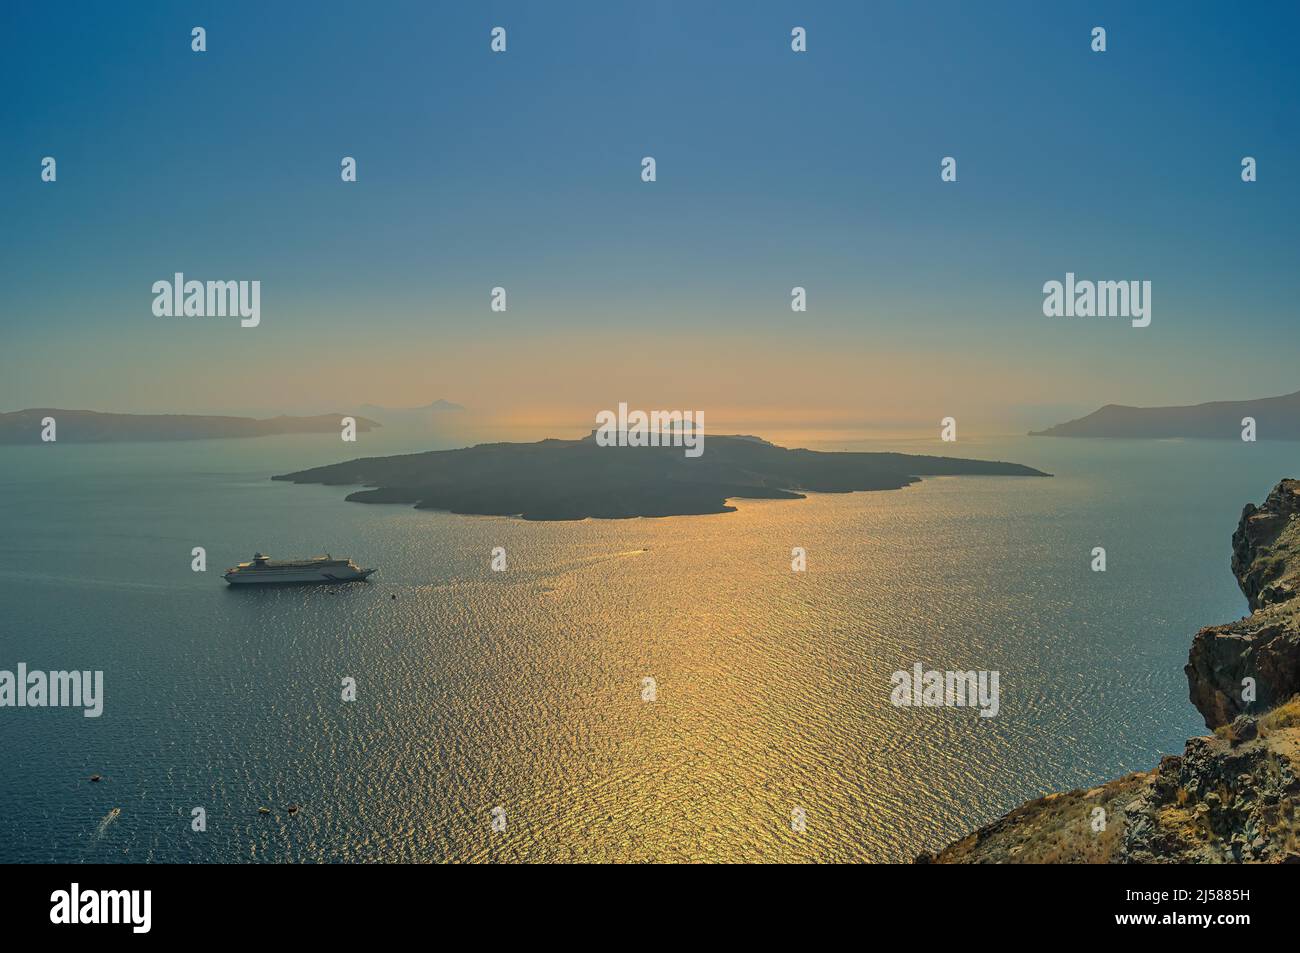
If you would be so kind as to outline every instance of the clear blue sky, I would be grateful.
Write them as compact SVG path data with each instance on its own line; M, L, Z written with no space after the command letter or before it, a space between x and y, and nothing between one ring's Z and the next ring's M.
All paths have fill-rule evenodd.
M6 4L0 15L0 295L0 411L41 404L125 410L205 410L249 406L255 390L288 411L338 401L402 404L443 397L510 416L635 404L905 420L964 406L990 428L1054 423L1056 411L1108 402L1161 403L1260 396L1300 389L1295 278L1300 257L1300 68L1293 47L1300 21L1297 4L1162 3L557 3L258 3ZM1041 284L1069 270L1086 277L1153 281L1153 325L1043 318ZM194 278L261 280L263 325L152 316L150 285L178 270ZM508 288L510 312L489 313L488 289ZM789 312L791 286L809 288L810 312ZM958 183L938 181L942 156L958 158ZM1240 182L1241 156L1259 159L1259 182ZM341 156L358 158L359 182L340 182ZM659 182L639 181L641 156L657 157ZM789 51L793 25L808 28L808 54ZM489 29L508 29L508 53L489 52ZM208 53L190 52L190 27L207 28ZM40 159L57 157L58 183L40 182ZM1094 25L1108 29L1108 52L1089 50Z

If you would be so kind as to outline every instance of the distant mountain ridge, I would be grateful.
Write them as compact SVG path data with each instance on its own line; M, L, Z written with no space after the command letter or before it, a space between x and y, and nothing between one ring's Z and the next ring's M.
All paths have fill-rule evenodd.
M431 403L426 403L424 407L384 407L379 404L361 404L361 412L374 417L396 416L426 415L426 413L456 413L466 410L460 404L439 398Z
M1039 431L1031 431L1029 436L1056 436L1060 437L1241 439L1244 417L1255 418L1257 439L1300 440L1300 392L1282 396L1250 400L1209 402L1196 405L1146 408L1109 404L1086 416Z
M271 478L298 483L373 487L349 494L346 500L367 503L398 503L473 515L519 516L531 520L565 520L693 515L731 512L727 499L801 499L804 491L835 493L902 488L928 475L1050 476L1021 464L893 453L821 452L783 448L754 437L706 436L701 457L686 457L681 447L599 446L591 436L576 440L549 439L534 443L492 443L461 449L358 459Z
M42 420L47 417L55 419L57 442L163 441L237 438L306 433L340 433L343 414L300 417L282 415L267 419L234 416L129 414L50 408L31 408L9 413L0 413L0 444L42 443ZM355 417L357 432L365 432L383 425L365 417Z

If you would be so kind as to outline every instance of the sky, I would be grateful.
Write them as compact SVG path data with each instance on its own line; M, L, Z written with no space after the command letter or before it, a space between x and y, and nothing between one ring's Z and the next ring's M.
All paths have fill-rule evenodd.
M0 21L0 411L43 406L138 412L318 412L452 400L483 414L568 434L614 406L702 410L716 426L930 427L948 414L993 434L1046 426L1109 403L1170 404L1276 395L1298 390L1295 279L1300 261L1300 69L1291 49L1300 9L1290 4L654 2L424 3L3 4ZM1042 285L1069 272L1097 280L1151 280L1152 323L1044 317ZM260 280L261 325L244 329L233 318L156 317L151 286L177 272L202 280ZM1241 182L1241 157L1257 158L1258 182ZM358 182L341 182L341 157L356 157ZM791 287L807 288L808 311L791 312ZM940 181L942 157L957 158L957 182ZM489 310L492 287L507 289L507 312ZM57 182L41 182L42 157L57 158ZM790 50L792 27L807 29L807 53ZM656 158L657 182L641 181L641 157ZM492 27L507 29L507 52L490 50ZM191 51L192 27L207 29L207 52ZM1107 52L1091 51L1092 27L1107 29Z

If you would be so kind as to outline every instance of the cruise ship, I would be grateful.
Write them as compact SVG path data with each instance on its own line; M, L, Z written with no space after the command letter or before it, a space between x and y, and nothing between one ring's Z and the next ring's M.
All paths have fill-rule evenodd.
M364 580L377 570L358 567L349 559L336 559L329 555L297 560L274 560L259 551L250 562L243 562L225 572L224 578L231 585L272 584L338 583Z

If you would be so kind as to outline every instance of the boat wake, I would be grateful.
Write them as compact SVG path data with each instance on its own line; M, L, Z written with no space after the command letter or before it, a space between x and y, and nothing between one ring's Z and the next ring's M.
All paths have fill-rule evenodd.
M108 812L100 822L94 836L95 841L101 839L111 825L121 814L121 809L115 807Z

